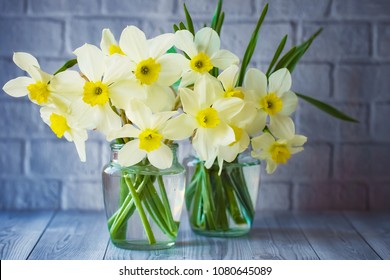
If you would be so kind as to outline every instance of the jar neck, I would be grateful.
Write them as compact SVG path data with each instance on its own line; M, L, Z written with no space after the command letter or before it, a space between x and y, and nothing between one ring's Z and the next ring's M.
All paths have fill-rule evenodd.
M116 163L118 162L118 154L121 149L125 144L121 144L113 143L111 145L111 152L110 161ZM173 156L173 160L172 165L178 163L177 151L178 149L178 144L174 143L166 145L171 149ZM131 156L130 154L129 156Z

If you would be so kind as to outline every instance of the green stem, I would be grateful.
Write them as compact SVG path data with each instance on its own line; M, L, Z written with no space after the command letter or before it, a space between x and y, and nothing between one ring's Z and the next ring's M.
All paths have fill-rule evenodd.
M173 232L177 232L177 224L176 224L172 215L172 213L169 201L166 191L164 183L162 176L158 176L158 179L157 177L160 192L162 199L163 205L165 209L166 219L167 217L168 225L170 226L170 230Z
M126 177L125 179L127 184L129 187L130 192L132 196L136 207L138 211L145 230L147 236L149 241L149 244L155 244L156 242L153 232L148 221L145 213L140 199L137 193L135 188L132 183L130 179Z

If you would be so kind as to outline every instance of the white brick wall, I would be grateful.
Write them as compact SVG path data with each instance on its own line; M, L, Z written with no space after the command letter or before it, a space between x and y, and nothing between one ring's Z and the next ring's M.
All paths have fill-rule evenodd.
M304 152L295 156L287 166L280 167L273 176L263 175L258 202L259 209L290 209L379 210L390 209L390 105L390 0L270 0L269 13L260 34L259 45L254 55L254 65L266 67L282 35L289 34L288 47L305 39L315 30L322 26L324 30L293 74L293 89L326 101L352 115L360 121L358 125L342 122L331 118L301 101L299 110L294 117L298 124L298 131L308 136L309 141ZM16 100L0 93L0 209L56 208L102 209L100 169L108 159L107 144L102 137L92 133L88 148L88 163L80 163L73 145L63 140L59 141L44 124L39 121L39 109L25 100ZM0 84L23 74L11 61L13 51L27 51L38 57L44 70L53 72L72 56L72 50L85 42L99 44L102 28L111 28L117 37L126 25L135 24L144 30L149 37L165 32L172 32L172 24L185 20L182 6L184 0L133 0L0 0ZM224 0L225 24L222 31L222 46L242 56L251 33L265 0ZM210 20L217 0L185 0L197 27ZM189 153L185 147L180 150Z

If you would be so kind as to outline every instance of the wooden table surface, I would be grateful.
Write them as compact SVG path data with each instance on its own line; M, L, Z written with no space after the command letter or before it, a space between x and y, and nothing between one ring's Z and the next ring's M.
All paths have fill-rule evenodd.
M22 212L0 212L0 259L139 259L244 259L270 259L274 260L287 259L330 259L334 260L351 259L390 259L390 213L362 212L257 212L253 230L246 236L235 238L209 238L197 235L192 232L187 221L186 213L183 213L179 236L175 247L166 250L138 251L119 249L110 243L106 226L105 216L103 212L80 211L44 211Z

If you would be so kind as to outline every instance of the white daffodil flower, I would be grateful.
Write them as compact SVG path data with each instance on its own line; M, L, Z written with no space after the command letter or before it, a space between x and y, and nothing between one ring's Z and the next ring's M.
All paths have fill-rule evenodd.
M107 29L103 29L102 33L102 37L100 45L101 49L102 50L104 54L109 55L117 54L124 55L124 54L120 47L118 42L116 41L114 36L110 30L110 29L105 28Z
M77 151L80 159L84 163L86 160L85 142L88 138L87 130L84 128L88 125L80 122L76 117L63 112L59 109L50 107L42 107L40 110L41 117L43 121L47 124L58 138L64 137L68 142L74 142Z
M147 40L144 32L134 26L128 26L123 31L120 38L119 45L121 49L132 62L131 69L133 76L133 83L129 86L128 91L132 91L140 99L149 105L154 112L171 110L174 106L175 100L175 95L170 86L180 79L183 69L185 63L185 59L183 55L175 53L166 53L173 46L174 34L168 33L160 35L151 39Z
M296 110L297 104L297 96L290 90L292 82L290 73L286 68L280 69L269 76L268 82L265 74L259 70L253 68L248 70L245 76L243 84L247 91L246 99L254 104L258 110L257 121L261 123L260 127L264 127L268 115L270 118L269 128L273 135L279 138L290 138L294 135L295 127L293 121L289 116Z
M131 166L138 163L146 157L152 165L160 169L165 169L171 167L173 159L173 155L171 150L164 142L164 140L181 140L190 136L193 131L193 127L189 125L188 118L184 113L175 118L170 119L179 112L175 111L170 111L155 113L153 114L150 108L138 100L133 99L125 113L133 125L127 124L118 130L112 131L107 139L112 140L118 138L129 137L135 139L126 143L121 149L118 154L118 162L123 166Z
M30 54L22 52L16 52L13 56L13 60L18 67L28 73L31 77L20 77L10 80L4 85L3 90L12 97L22 97L28 95L29 99L34 103L43 106L53 104L64 107L70 102L62 95L55 92L50 82L53 78L53 76L41 70L38 62L36 58Z
M218 152L218 146L227 146L234 142L236 138L233 128L228 123L239 113L242 108L243 104L241 99L232 97L220 99L215 97L218 95L215 93L216 87L215 78L211 77L203 76L195 83L193 91L187 88L180 88L180 96L183 106L183 110L190 118L191 125L197 129L192 142L195 150L200 159L205 162L206 168L210 168L217 156Z
M120 128L121 124L121 119L111 108L110 103L120 109L126 108L132 93L128 88L130 73L130 63L126 57L119 55L105 56L102 51L93 45L86 44L74 51L77 57L78 65L80 70L84 76L83 78L75 71L66 71L62 73L52 81L52 87L58 92L69 95L71 93L78 96L78 100L71 104L71 110L73 115L81 114L86 118L93 119L95 124L95 128L107 135L109 131Z
M267 165L266 170L268 174L272 174L276 169L279 164L286 164L293 154L303 151L302 145L307 141L307 137L300 135L295 135L288 139L280 139L276 140L270 133L266 133L252 139L252 149L253 147L252 156L262 160L266 160Z
M183 75L180 85L181 88L192 84L201 76L209 73L209 71L216 67L223 70L229 67L230 65L239 63L238 57L234 54L226 50L220 49L220 39L216 31L208 27L206 27L199 30L194 37L192 33L186 30L180 30L175 33L175 46L184 52L191 59L187 61L186 66L184 69L185 73Z

